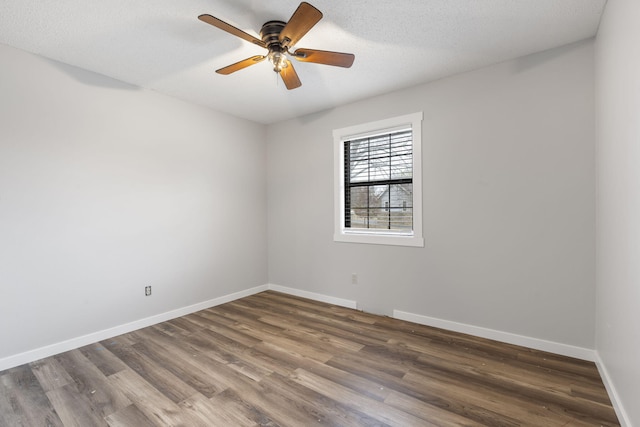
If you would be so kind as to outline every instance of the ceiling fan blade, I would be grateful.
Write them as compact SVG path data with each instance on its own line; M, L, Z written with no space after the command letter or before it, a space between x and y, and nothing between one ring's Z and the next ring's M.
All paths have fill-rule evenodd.
M296 10L288 22L282 30L279 36L279 40L284 47L293 46L323 17L322 13L313 6L303 1Z
M280 75L285 84L286 88L289 90L291 90L301 86L301 82L291 62L287 60L287 66L280 71Z
M262 47L266 49L266 44L261 40L231 25L219 19L208 14L202 14L197 18L204 22L214 26L231 34Z
M216 70L216 73L227 75L245 68L260 62L267 58L265 57L267 56L257 55L238 62L230 65L226 67Z
M348 68L353 64L355 57L353 54L320 50L299 48L291 55L299 61L316 63L341 67Z

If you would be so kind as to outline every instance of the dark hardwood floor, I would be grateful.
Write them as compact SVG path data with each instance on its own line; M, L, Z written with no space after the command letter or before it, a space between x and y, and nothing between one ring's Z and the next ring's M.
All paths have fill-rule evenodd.
M369 426L613 426L619 424L596 368L592 363L374 315L269 291L199 312L15 368L0 372L0 426L125 426L132 427L159 426Z

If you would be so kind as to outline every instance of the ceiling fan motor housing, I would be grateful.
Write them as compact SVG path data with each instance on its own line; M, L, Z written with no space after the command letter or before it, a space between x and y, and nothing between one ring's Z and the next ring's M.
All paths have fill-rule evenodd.
M286 51L283 46L279 39L280 34L286 23L282 21L272 20L274 21L269 21L264 24L261 29L260 34L263 41L266 44L269 51L280 52Z

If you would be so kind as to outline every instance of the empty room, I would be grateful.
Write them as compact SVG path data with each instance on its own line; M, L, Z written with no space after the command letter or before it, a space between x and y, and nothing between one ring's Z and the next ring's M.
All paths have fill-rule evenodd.
M1 0L0 5L0 426L640 426L640 11L635 0L423 0L376 2L205 0L139 2Z

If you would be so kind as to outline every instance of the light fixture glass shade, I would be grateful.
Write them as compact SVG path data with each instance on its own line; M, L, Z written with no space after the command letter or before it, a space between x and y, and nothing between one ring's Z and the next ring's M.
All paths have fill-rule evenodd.
M271 52L268 56L269 59L272 63L274 67L274 71L279 73L280 71L288 66L288 60L284 52Z

